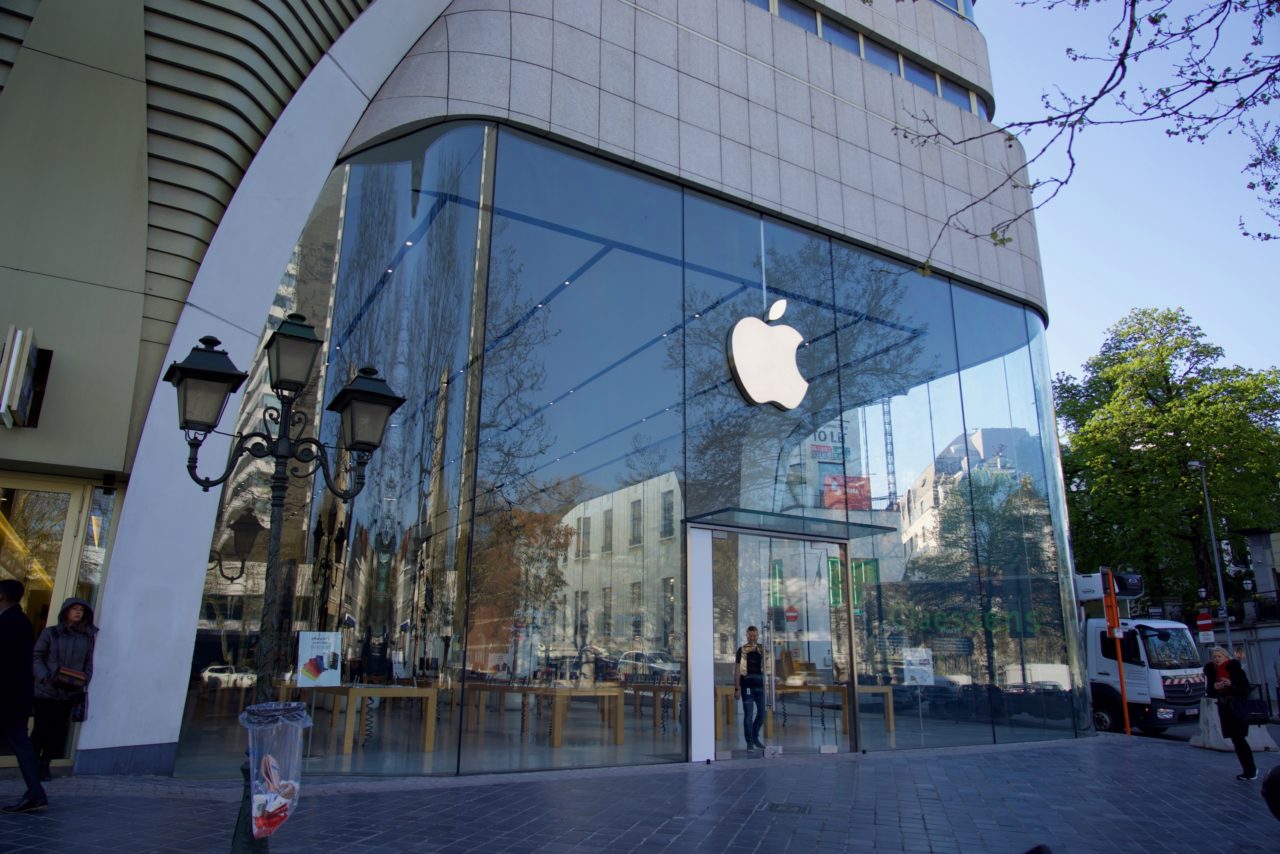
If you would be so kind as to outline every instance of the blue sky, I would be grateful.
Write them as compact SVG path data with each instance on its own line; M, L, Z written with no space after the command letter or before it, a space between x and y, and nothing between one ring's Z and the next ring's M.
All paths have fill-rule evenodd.
M1237 221L1242 214L1255 231L1266 226L1257 201L1240 171L1251 149L1237 134L1197 145L1166 137L1161 126L1091 128L1076 147L1077 174L1057 198L1036 214L1050 318L1048 341L1051 370L1081 376L1083 361L1098 352L1108 328L1134 307L1183 307L1211 341L1226 350L1224 362L1258 370L1280 364L1276 344L1280 242L1261 243L1240 236ZM1106 4L1096 13L1046 12L1008 2L979 4L976 17L987 40L994 79L997 122L1040 115L1040 93L1056 85L1076 94L1096 87L1104 70L1100 63L1072 63L1063 57L1066 46L1104 45L1114 4ZM1049 165L1033 169L1033 177L1055 174Z

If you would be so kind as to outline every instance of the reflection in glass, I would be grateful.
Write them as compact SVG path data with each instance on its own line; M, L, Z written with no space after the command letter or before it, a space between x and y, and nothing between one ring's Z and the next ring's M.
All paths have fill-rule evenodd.
M21 606L31 621L37 635L51 618L56 621L55 605L51 602L71 498L68 492L15 488L0 484L0 576L21 581L25 588Z
M681 350L679 192L667 186L504 130L499 139L485 329L484 388L479 420L474 548L469 581L464 728L477 749L462 754L462 771L651 762L682 758L684 617L681 539L675 536L681 506L680 355ZM622 703L653 706L658 727L629 725L619 717ZM620 613L611 602L614 589L630 590L629 611ZM626 534L614 532L614 524L625 520Z
M345 506L320 486L292 480L281 546L291 629L340 635L330 668L342 687L316 689L318 770L441 774L682 761L686 755L687 679L685 527L713 526L713 641L718 717L747 624L769 631L770 732L791 751L969 744L1057 736L1087 726L1067 588L1070 572L1041 321L1022 307L853 246L502 127L457 122L419 131L361 153L331 174L278 288L272 318L297 310L316 321L329 347L322 372L303 396L317 436L335 446L337 422L315 410L365 364L375 364L408 401L392 420L360 497ZM248 457L223 488L200 611L179 768L238 764L236 715L252 687L266 538L236 537L267 518L267 470ZM744 317L793 328L801 340L793 359L808 388L795 409L746 403L729 370L729 331ZM270 393L261 361L253 366L237 428L249 430ZM720 718L719 751L746 750L739 733ZM293 675L278 686L284 697L300 691Z

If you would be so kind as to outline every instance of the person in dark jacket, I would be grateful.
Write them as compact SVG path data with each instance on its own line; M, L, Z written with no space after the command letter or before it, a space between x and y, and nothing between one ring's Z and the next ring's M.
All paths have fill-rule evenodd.
M0 735L8 744L17 759L27 789L21 800L3 807L4 812L27 812L47 807L47 796L39 780L37 758L27 731L27 719L31 716L33 701L33 675L32 671L33 627L20 605L25 586L15 579L2 579L0 583Z
M93 652L95 637L98 630L93 621L94 613L88 602L75 596L65 600L60 610L57 624L44 629L35 645L33 663L35 681L34 702L35 725L32 734L32 740L39 755L41 780L50 780L50 762L64 756L73 707L84 699L93 671Z
M1236 698L1247 698L1251 689L1249 681L1240 663L1224 648L1219 646L1212 649L1209 662L1204 668L1208 696L1216 698L1222 735L1231 741L1241 765L1242 773L1236 776L1238 780L1246 781L1257 780L1258 774L1252 751L1247 741L1248 725L1232 712L1230 700Z
M765 746L758 738L765 719L765 691L764 656L768 653L758 642L758 628L753 625L746 629L747 643L737 649L735 653L735 697L742 697L744 736L748 750L757 749L763 750Z

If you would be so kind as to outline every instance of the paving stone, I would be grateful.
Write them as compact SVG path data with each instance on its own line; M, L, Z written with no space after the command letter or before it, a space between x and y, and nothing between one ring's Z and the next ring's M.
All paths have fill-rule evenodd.
M1176 741L1103 735L1079 740L844 756L780 757L717 763L449 778L308 778L297 813L269 841L275 854L339 849L370 854L404 851L685 852L801 852L913 851L1016 854L1044 842L1057 854L1076 852L1198 852L1213 838L1215 851L1248 853L1274 851L1280 827L1262 803L1257 786L1236 782L1233 756L1204 751ZM239 782L107 777L60 777L49 784L51 806L40 814L0 815L0 851L153 852L226 852L239 805ZM0 784L15 793L21 786L15 770L0 771ZM1257 755L1263 775L1276 763L1273 755ZM1125 808L1140 796L1145 815ZM1219 822L1231 824L1232 834L1221 835ZM1212 821L1204 811L1208 803L1216 804Z

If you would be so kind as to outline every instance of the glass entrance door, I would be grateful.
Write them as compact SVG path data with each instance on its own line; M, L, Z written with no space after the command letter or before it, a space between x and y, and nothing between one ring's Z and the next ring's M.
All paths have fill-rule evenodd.
M79 596L96 607L105 552L114 514L115 493L81 482L32 476L0 473L0 578L18 580L25 586L21 606L31 621L36 634L58 618L57 610L66 596ZM6 745L0 744L0 767L12 767L17 763Z
M727 531L712 531L712 602L715 633L716 755L755 756L778 753L844 752L850 749L853 709L848 701L851 652L851 630L845 550L843 545ZM762 705L763 721L755 725ZM739 673L744 687L738 691Z

